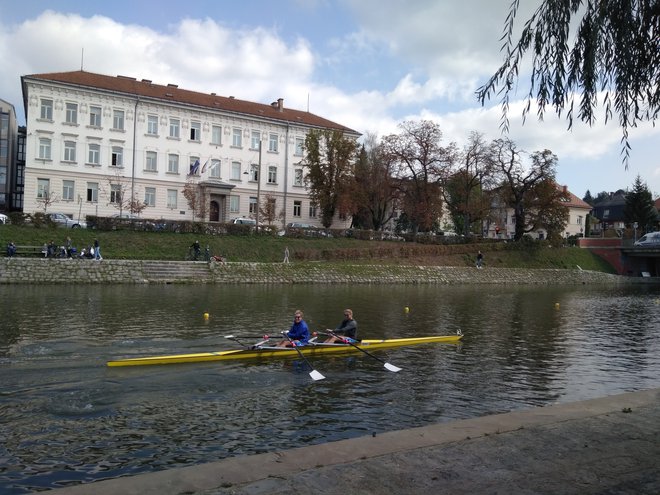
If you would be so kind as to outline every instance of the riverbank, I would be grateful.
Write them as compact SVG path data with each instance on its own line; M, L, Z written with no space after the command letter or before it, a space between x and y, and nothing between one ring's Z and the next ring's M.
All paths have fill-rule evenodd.
M0 262L0 284L148 284L153 283L168 284L172 283L245 284L313 284L317 283L346 284L508 284L526 285L567 284L573 285L594 284L654 284L660 281L655 278L625 277L591 270L573 269L478 268L470 267L396 265L371 265L323 262L267 263L223 263L132 260L101 260L2 258Z
M468 494L479 493L592 494L619 493L656 494L660 492L660 388L608 397L494 415L322 444L285 451L226 459L216 462L53 490L59 495L89 494L153 494L244 495L257 493L314 495L373 494Z

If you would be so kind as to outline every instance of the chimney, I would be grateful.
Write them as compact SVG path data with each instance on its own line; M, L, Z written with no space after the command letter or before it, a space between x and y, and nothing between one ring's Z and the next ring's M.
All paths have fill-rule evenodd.
M282 98L278 98L277 103L277 107L279 112L283 112L283 105L284 99Z
M563 187L563 192L566 193L567 193L567 187L565 184Z

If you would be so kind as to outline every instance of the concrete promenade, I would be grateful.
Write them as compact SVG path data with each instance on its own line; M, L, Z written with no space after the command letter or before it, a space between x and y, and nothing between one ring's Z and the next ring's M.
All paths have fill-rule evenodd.
M228 459L217 462L54 490L57 495L91 494L100 495L164 495L175 494L202 495L321 494L326 495L407 494L660 494L660 388L645 391L451 422L278 452Z

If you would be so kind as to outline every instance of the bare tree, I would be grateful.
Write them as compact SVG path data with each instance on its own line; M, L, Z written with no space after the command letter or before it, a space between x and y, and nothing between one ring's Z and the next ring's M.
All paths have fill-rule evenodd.
M51 193L49 189L44 189L41 195L37 198L36 202L43 208L44 213L46 215L48 207L55 203L59 201L59 197L55 193Z
M382 141L383 153L386 159L394 165L393 171L396 177L400 195L400 203L413 226L415 233L420 229L429 231L438 220L442 217L442 206L441 185L450 174L455 155L455 147L452 143L444 149L441 145L442 133L438 125L430 121L405 121L399 125L400 133L384 137Z
M557 186L555 180L557 157L550 151L535 152L530 155L531 163L530 167L523 166L521 158L524 151L518 149L514 142L508 139L500 139L493 142L491 150L493 162L499 173L503 184L499 190L501 201L507 206L513 208L515 217L515 227L514 240L520 240L524 234L542 228L549 232L563 229L568 220L568 209L564 204L568 198L567 192Z
M120 217L125 210L133 214L138 214L146 208L145 203L137 199L138 192L134 191L132 198L130 192L132 188L130 179L121 175L118 168L113 176L105 176L106 186L101 188L108 199L108 203L118 210Z
M194 176L189 176L183 188L182 194L186 199L189 207L192 211L193 222L197 218L205 220L207 213L206 188L203 186L195 182Z
M265 201L260 205L259 216L260 220L268 224L268 225L272 225L278 217L276 206L276 198L271 194L265 194Z
M547 103L552 105L558 115L565 113L571 128L576 111L579 119L592 126L601 91L606 123L616 113L623 132L624 162L627 166L629 154L628 129L643 121L656 121L660 108L660 50L657 45L660 32L660 5L657 0L632 0L625 2L610 0L544 0L524 26L519 39L515 44L513 38L514 24L520 1L513 0L505 24L502 50L505 54L505 61L488 82L477 90L477 98L482 104L494 94L502 94L502 128L508 130L508 110L510 93L518 88L517 82L526 53L532 51L532 66L527 104L523 116L529 112L531 99L536 99L538 116L542 119ZM579 19L575 35L571 37L571 26ZM581 97L576 109L575 96Z

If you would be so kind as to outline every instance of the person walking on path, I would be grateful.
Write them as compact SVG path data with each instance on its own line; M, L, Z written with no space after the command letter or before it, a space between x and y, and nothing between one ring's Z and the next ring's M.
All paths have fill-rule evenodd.
M102 260L102 259L100 251L100 245L98 239L95 239L94 242L94 259L99 261Z
M480 250L479 249L476 259L476 267L479 269L481 269L483 264L483 261L484 257Z

